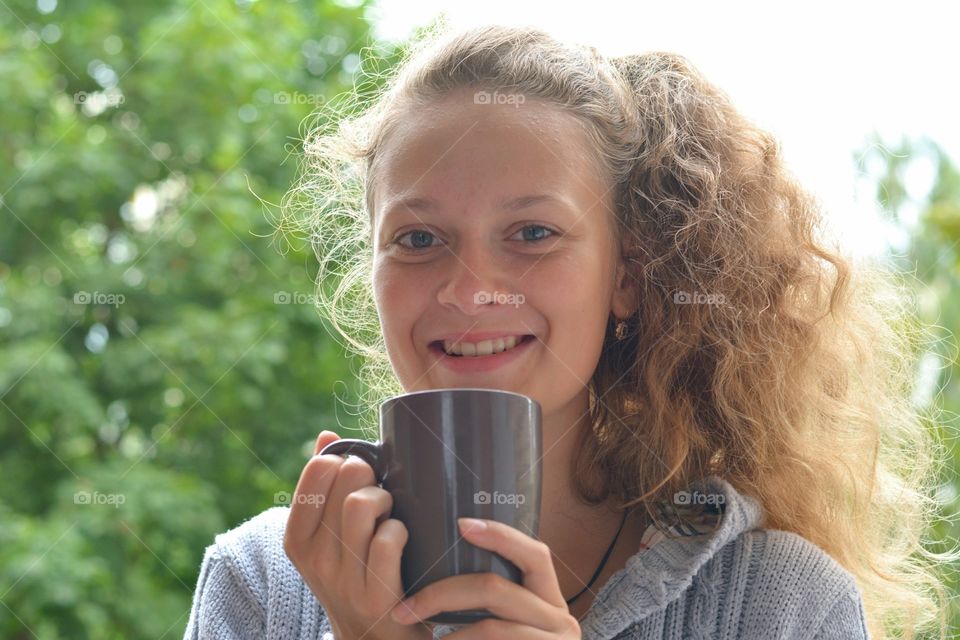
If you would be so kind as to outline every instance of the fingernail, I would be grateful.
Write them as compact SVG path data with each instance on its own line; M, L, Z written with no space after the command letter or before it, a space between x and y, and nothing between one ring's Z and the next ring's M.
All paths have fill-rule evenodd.
M392 615L395 620L402 621L411 621L417 618L412 611L412 598L401 601L392 611Z
M458 521L461 527L465 533L472 532L481 532L487 529L487 524L485 520L470 518L459 518Z

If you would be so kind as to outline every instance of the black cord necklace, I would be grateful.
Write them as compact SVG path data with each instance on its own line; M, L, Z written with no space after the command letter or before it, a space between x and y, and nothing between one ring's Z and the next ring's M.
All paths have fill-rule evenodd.
M625 509L620 526L595 572L585 587L579 592L571 598L566 600L567 605L572 604L577 598L590 588L601 572L607 561L626 522L627 516L629 509Z

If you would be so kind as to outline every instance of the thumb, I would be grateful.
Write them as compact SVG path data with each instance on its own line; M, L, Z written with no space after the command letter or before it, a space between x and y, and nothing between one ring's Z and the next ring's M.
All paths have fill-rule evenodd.
M335 441L340 439L340 436L334 432L328 430L324 430L319 435L317 439L314 451L314 455L317 455L326 446Z

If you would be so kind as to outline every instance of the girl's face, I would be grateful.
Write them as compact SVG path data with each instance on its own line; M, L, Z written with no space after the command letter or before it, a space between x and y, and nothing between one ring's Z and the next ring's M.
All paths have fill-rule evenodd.
M378 160L373 208L374 293L388 354L400 382L407 392L450 387L496 388L521 393L539 400L546 416L586 396L586 386L598 362L609 313L624 317L630 312L630 295L619 283L619 256L613 234L611 185L599 174L586 135L573 117L552 106L517 95L485 93L466 88L404 116L388 138ZM533 336L498 355L447 356L443 347L460 339L488 348L502 345L482 342L498 336Z

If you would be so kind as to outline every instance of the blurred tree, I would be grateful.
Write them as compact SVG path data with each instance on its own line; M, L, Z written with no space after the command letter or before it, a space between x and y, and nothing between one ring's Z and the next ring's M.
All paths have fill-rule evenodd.
M892 241L892 250L888 257L897 270L908 275L915 289L917 319L931 330L930 342L924 346L914 397L916 409L923 414L950 456L936 497L941 504L943 518L926 538L932 551L946 551L943 541L960 541L960 432L957 421L960 410L960 363L957 338L960 333L960 175L948 155L931 139L903 140L894 145L875 136L853 155L859 169L873 192L873 197L885 215ZM947 627L960 632L960 574L954 566L948 577L953 607Z
M350 363L310 303L317 263L306 246L283 253L270 243L271 217L258 199L277 204L294 178L301 122L322 102L351 87L357 67L370 56L388 64L400 52L371 41L365 3L180 0L99 3L7 0L0 7L0 414L0 628L3 638L157 638L182 636L203 549L220 532L276 503L292 490L315 436L322 428L352 429L356 422L336 408L334 396L353 403L358 396Z

